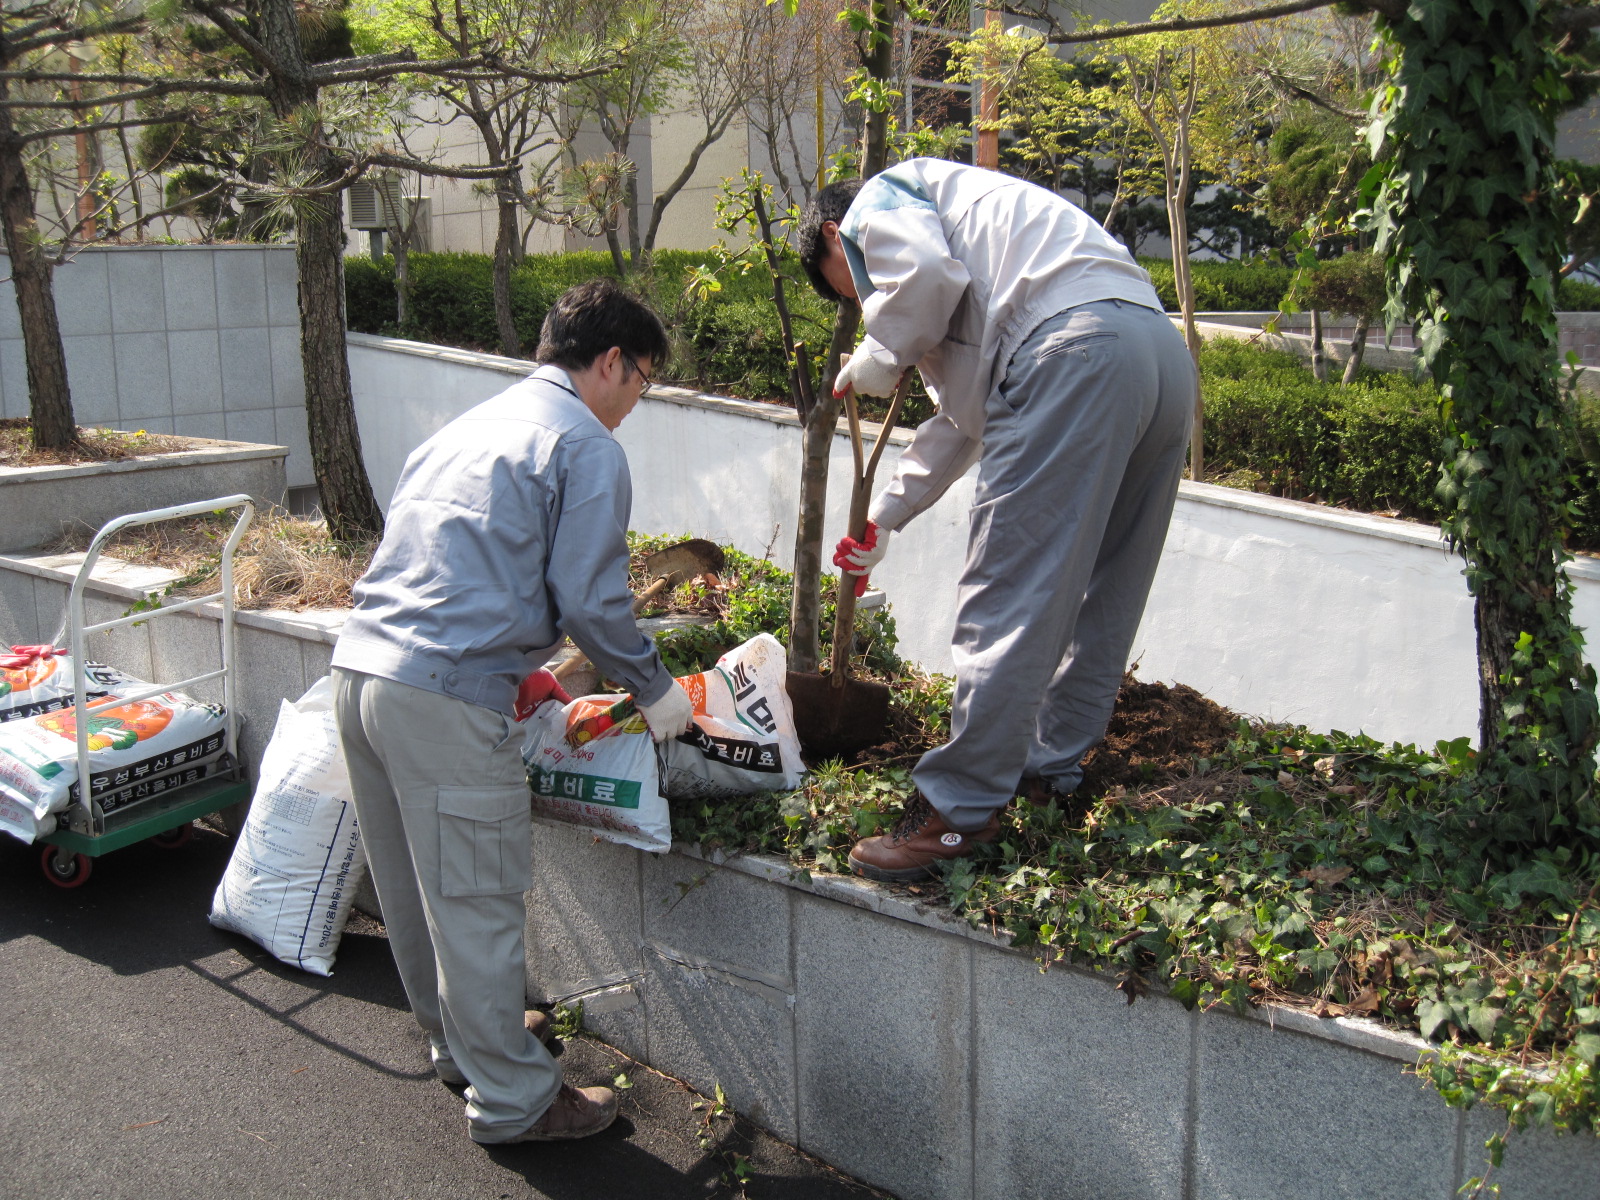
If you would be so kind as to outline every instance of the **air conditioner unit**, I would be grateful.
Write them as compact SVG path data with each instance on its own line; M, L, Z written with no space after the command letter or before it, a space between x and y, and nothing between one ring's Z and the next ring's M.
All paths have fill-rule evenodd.
M348 190L348 206L350 225L357 230L370 231L382 231L388 229L392 220L404 220L406 200L398 180L361 181L351 184Z

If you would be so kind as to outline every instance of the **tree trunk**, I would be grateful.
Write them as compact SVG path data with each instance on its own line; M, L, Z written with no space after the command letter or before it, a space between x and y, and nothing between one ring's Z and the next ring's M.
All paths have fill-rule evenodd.
M395 287L397 298L397 327L403 333L409 328L411 317L410 311L412 286L409 265L409 250L412 231L408 230L405 236L393 239L393 255L395 262Z
M29 391L33 442L38 448L63 449L76 439L76 429L52 283L52 267L40 250L33 193L22 156L22 143L16 133L9 108L0 107L0 215L22 330ZM9 89L0 80L0 98L5 98Z
M1327 382L1328 371L1320 309L1312 308L1310 312L1311 344L1311 367L1314 377L1321 382Z
M831 450L837 433L841 402L833 396L833 382L838 372L839 356L853 349L860 317L860 308L848 300L839 304L827 352L822 360L815 405L803 430L803 451L800 498L795 543L789 653L792 671L815 672L820 660L822 554Z
M513 263L513 249L519 238L517 211L514 197L506 193L503 184L497 188L498 220L493 262L492 287L497 330L502 353L510 357L520 357L522 351L519 334L515 324L511 300L511 278Z
M866 57L867 70L872 79L886 84L892 76L893 32L893 0L871 0L871 25ZM886 108L874 108L869 106L865 114L863 137L863 154L860 174L864 180L885 169L888 155L888 112Z
M342 208L339 194L302 196L296 207L297 263L302 355L310 449L322 509L332 537L340 542L382 535L383 516L372 492L363 459L351 391L345 335ZM310 84L293 0L260 0L256 12L260 38L270 57L271 106L279 119L304 118L317 102L317 89ZM312 131L303 157L312 180L324 181L339 177L329 151L321 145L321 129Z
M296 226L302 351L310 448L322 508L332 537L338 542L380 536L384 519L372 491L364 463L352 397L345 338L343 240L338 195L302 199Z
M1370 318L1363 314L1358 319L1352 338L1349 354L1341 380L1341 386L1350 386L1355 380L1362 365L1370 327Z

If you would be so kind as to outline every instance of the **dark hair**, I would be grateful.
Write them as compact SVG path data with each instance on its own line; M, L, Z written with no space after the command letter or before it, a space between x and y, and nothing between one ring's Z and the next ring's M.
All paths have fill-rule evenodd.
M616 280L602 277L569 288L555 301L544 319L536 360L575 370L583 370L614 346L635 359L648 357L654 365L664 363L670 352L669 338L658 316L642 300L625 290Z
M822 224L827 221L842 222L864 181L857 178L834 182L821 189L806 206L800 218L796 235L801 264L816 291L824 298L836 302L844 299L827 281L821 273L820 265L826 253L827 243L822 234Z

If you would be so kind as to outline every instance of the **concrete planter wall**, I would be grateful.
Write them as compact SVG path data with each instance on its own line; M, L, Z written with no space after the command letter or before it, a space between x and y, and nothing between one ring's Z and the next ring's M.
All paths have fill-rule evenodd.
M1423 744L1477 733L1477 693L1473 610L1458 560L1444 549L1437 528L1185 482L1135 650L1143 678L1186 683L1239 713ZM799 427L787 409L660 387L619 428L634 477L633 526L643 532L708 536L789 565L799 487ZM386 499L410 450L453 416L503 389L532 368L527 362L353 334L350 357L363 444L375 490ZM972 473L901 534L873 578L893 606L904 655L935 671L950 672L949 640L955 623L956 575L965 556ZM844 532L851 452L842 432L833 446L828 544ZM1600 561L1583 559L1571 564L1579 624L1600 625ZM886 479L909 437L894 434L878 477ZM1600 639L1591 638L1590 655L1600 654Z
M113 461L60 466L0 467L0 551L42 546L58 537L67 526L95 529L117 516L234 494L248 494L263 504L282 504L285 492L285 446L214 442L186 450Z
M304 377L300 354L297 272L293 245L151 245L85 247L55 271L53 283L76 418L79 424L286 446L289 487L313 485L304 402ZM0 416L25 418L29 413L26 367L13 288L0 288Z
M536 876L527 918L530 999L583 1002L587 1026L610 1043L707 1091L720 1083L735 1108L842 1169L909 1200L1449 1200L1464 1179L1482 1170L1482 1140L1503 1125L1491 1112L1455 1112L1407 1071L1423 1043L1360 1020L1321 1021L1293 1011L1191 1013L1159 994L1128 1006L1110 978L1059 965L1046 972L1001 939L873 883L833 876L802 877L782 861L757 856L712 862L685 848L658 857L601 842L570 826L536 822L532 851ZM282 699L295 697L326 672L343 612L239 614L244 757L255 767ZM1506 1200L1600 1200L1600 1142L1532 1134L1514 1138L1499 1180ZM100 634L94 655L149 679L185 677L215 666L216 640L204 611ZM79 556L0 556L0 629L19 642L50 636ZM90 619L111 617L172 574L104 561L90 593Z

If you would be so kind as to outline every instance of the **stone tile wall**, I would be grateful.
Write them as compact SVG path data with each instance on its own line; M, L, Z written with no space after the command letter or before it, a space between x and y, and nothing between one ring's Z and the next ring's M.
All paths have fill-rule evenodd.
M304 405L304 385L299 353L299 324L295 251L289 244L87 247L54 272L54 290L78 424L288 446L288 486L296 488L313 484ZM23 417L29 414L27 374L13 288L0 286L0 417Z

